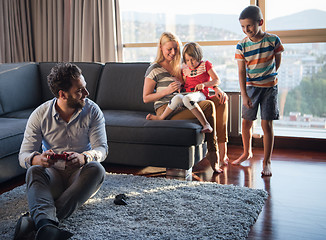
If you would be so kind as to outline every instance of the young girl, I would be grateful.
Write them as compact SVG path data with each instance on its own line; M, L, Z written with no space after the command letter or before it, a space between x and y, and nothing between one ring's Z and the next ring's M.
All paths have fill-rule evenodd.
M176 79L179 84L184 84L183 90L186 93L178 93L173 97L165 110L162 115L158 116L150 114L147 115L146 119L151 120L164 120L180 106L184 106L188 108L194 115L199 121L203 127L201 133L211 133L213 129L206 119L204 114L198 104L198 102L208 99L208 87L216 86L220 84L220 81L216 73L212 67L212 64L208 61L202 61L203 56L201 47L196 42L190 42L185 45L182 53L183 57L184 64L182 69L182 73L184 82L183 83Z

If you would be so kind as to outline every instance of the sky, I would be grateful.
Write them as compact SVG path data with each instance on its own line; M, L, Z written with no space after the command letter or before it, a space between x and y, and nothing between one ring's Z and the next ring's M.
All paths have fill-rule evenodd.
M239 15L244 8L250 4L250 0L200 0L202 1L194 0L187 0L183 1L179 0L166 0L162 1L152 0L119 0L121 10L143 12L157 13L186 14L204 13L227 14L232 14ZM326 0L266 0L266 9L271 9L271 11L266 12L266 19L272 19L288 15L310 9L317 9L326 11Z

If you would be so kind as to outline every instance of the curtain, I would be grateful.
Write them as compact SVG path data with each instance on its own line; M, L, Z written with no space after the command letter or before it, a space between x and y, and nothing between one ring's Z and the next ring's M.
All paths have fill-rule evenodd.
M64 61L68 61L64 57L64 47L67 43L65 41L65 27L67 24L65 17L65 7L64 0L31 0L31 11L33 30L32 32L34 41L33 43L35 54L35 62L43 62L50 61L48 62Z
M0 0L1 4L0 31L0 62L5 62L34 61L39 62L43 61L56 62L64 61L85 62L99 62L122 61L122 48L120 26L120 21L118 0L13 0Z
M72 61L89 61L94 62L121 61L121 56L118 51L122 52L121 45L121 40L120 33L117 29L120 23L119 16L116 12L118 9L118 1L110 0L73 0L71 3L71 17L69 51L69 58Z
M20 62L29 61L33 61L34 59L31 28L30 6L27 1L23 0L0 0L0 63Z

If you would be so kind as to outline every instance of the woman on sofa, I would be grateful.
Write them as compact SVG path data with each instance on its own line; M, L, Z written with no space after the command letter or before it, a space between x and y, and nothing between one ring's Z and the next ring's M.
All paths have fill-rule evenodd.
M178 92L180 88L180 81L175 80L182 80L181 71L181 53L180 49L181 43L177 36L168 32L164 32L160 38L156 59L146 71L143 92L143 100L145 103L154 102L155 111L158 116L162 114L170 101L174 95L173 93ZM227 98L225 93L219 90L211 100L205 100L198 103L209 123L213 128L212 133L206 133L207 146L208 150L206 157L209 161L214 172L220 173L224 171L220 167L228 161L226 146L227 138L226 124L227 118L227 105L226 107ZM194 119L195 117L190 110L185 109L176 113L170 118L171 120ZM218 136L219 144L217 145L216 129L219 130ZM216 121L216 116L218 116L220 120ZM218 155L218 145L220 150ZM215 126L217 122L219 126Z

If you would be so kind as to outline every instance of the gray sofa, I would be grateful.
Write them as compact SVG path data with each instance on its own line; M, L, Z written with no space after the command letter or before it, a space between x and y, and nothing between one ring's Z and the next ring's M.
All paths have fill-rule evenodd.
M105 118L109 149L109 153L105 162L119 164L137 166L150 166L163 167L169 169L179 169L190 172L194 164L202 158L206 151L206 146L200 125L195 121L178 120L160 121L149 121L144 118L149 112L153 112L153 104L144 104L142 100L142 94L144 75L150 63L76 63L82 70L86 80L88 89L90 93L89 98L95 101L103 111ZM43 102L54 97L48 88L46 78L55 63L42 62L40 63L26 63L0 64L0 183L22 174L26 171L18 165L18 155L27 120L32 111Z

